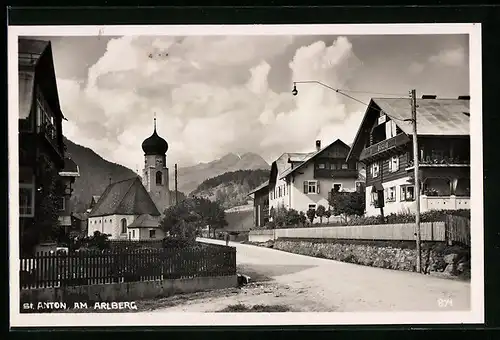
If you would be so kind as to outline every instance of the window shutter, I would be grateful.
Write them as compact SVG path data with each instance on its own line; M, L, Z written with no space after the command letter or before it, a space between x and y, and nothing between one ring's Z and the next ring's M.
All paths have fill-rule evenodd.
M320 192L320 184L318 180L316 183L316 193L319 194Z
M304 181L304 193L307 194L308 192L308 181Z

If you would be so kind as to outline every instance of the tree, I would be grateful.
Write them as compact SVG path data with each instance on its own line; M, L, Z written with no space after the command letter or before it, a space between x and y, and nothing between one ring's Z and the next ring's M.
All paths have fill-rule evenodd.
M314 220L314 219L316 216L316 210L314 209L308 209L307 213L306 213L311 223L312 224Z
M365 198L363 193L357 192L335 192L331 195L329 204L333 207L332 214L335 216L341 216L346 223L349 216L363 216L365 209Z
M320 225L322 224L322 220L325 215L326 210L324 206L322 205L318 205L316 210L316 214L320 219Z
M171 238L176 238L188 241L188 242L193 244L203 224L203 220L196 210L197 210L197 203L193 198L189 198L176 204L178 205L171 206L165 211L165 215L160 224L163 231Z
M328 210L325 211L324 216L325 217L327 218L327 223L329 223L329 218L331 217L332 213L332 212L329 206Z
M302 225L303 226L304 226L307 220L307 216L305 215L303 211L300 211L299 216L299 221Z

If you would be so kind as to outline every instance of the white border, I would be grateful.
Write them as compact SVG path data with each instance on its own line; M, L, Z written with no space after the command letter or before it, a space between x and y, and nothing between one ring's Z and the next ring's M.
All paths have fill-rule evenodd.
M433 324L456 323L484 323L483 215L482 125L481 24L370 24L348 25L232 25L229 30L227 25L119 26L8 26L8 88L9 118L8 122L9 140L9 186L10 218L9 222L10 274L10 303L11 327L19 327L122 326L158 326L175 325L179 326L200 325L212 326L217 325L324 325L338 324L351 325L376 324ZM427 34L469 34L469 45L471 130L471 144L474 150L471 154L471 201L474 205L471 210L472 227L471 234L471 310L467 312L399 312L355 313L225 313L143 313L103 314L98 316L90 313L76 314L19 314L19 275L18 245L19 240L18 197L19 180L18 171L18 87L17 66L18 36L73 36L172 35L358 35L425 35Z

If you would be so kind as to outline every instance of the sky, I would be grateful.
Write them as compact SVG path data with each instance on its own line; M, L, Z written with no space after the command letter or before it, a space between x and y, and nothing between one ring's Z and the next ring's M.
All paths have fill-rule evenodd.
M63 134L73 142L90 148L106 159L140 172L143 162L142 141L153 133L153 119L156 114L158 134L168 141L167 163L170 168L176 163L181 167L211 161L231 152L238 154L249 152L257 153L270 163L284 152L311 152L319 138L324 146L338 138L351 144L367 106L315 84L297 84L298 96L292 96L293 81L315 80L343 90L363 103L368 103L371 97L406 97L410 89L416 89L417 95L434 94L443 98L453 98L469 94L468 35L357 36L195 36L51 37L39 38L52 41L56 76L62 111L68 120L63 123Z

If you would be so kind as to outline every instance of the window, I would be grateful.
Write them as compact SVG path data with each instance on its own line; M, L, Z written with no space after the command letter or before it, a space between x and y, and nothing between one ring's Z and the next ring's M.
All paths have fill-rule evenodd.
M34 217L34 211L35 193L33 184L23 184L19 183L19 199L20 217Z
M162 173L161 171L157 171L156 174L156 185L162 185Z
M127 233L127 222L125 218L121 219L121 233L124 234L122 233Z
M385 124L386 132L386 138L388 139L396 136L398 131L397 132L397 127L395 122L391 120Z
M378 163L374 163L370 165L370 173L373 178L374 178L378 177L379 173L379 165Z
M156 234L156 230L149 230L149 237L151 238L155 238Z
M348 164L346 163L342 163L342 164L341 168L344 169L348 169Z
M308 210L315 210L316 208L316 204L309 204L308 206Z
M414 186L412 185L404 185L406 186L401 186L400 199L400 201L414 201Z
M399 157L397 156L395 156L389 159L389 172L395 172L399 170Z
M64 211L65 209L65 200L66 202L64 195L63 197L59 197L57 202L57 206L59 211Z
M282 190L281 185L278 189L278 197L282 197Z
M342 188L342 184L336 183L337 184L333 184L332 187L334 192L340 192Z
M307 194L319 194L319 185L318 181L304 181L304 193Z
M395 202L396 200L396 188L394 187L388 187L390 188L386 188L385 191L386 202Z
M338 167L336 163L331 163L330 165L330 169L333 170L334 170L338 169Z
M132 238L135 238L135 230L136 229L132 230Z
M325 169L326 167L327 166L323 163L319 163L321 164L318 164L318 168L321 169Z

